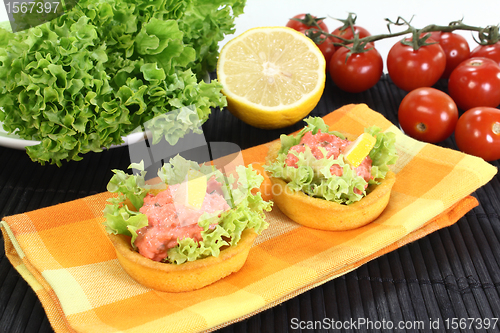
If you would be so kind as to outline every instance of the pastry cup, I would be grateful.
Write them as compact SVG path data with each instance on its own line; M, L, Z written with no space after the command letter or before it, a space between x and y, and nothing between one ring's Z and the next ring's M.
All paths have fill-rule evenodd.
M367 195L357 202L347 205L309 196L302 192L293 191L288 187L286 182L282 179L269 176L272 186L273 200L277 207L287 216L292 220L307 227L324 230L337 231L348 230L361 227L373 221L379 216L389 203L392 188L395 182L396 178L395 174L390 170L384 179L377 185L370 185L367 190ZM270 146L267 158L267 163L272 163L277 157L281 144L278 140L276 143Z
M242 232L241 238L236 246L229 246L221 250L218 257L211 256L182 264L176 264L164 263L151 260L143 256L134 250L131 245L129 236L109 234L108 236L114 246L118 260L123 268L129 276L142 285L161 291L168 292L182 292L195 290L211 284L241 269L246 261L251 247L258 234L252 229L247 229Z

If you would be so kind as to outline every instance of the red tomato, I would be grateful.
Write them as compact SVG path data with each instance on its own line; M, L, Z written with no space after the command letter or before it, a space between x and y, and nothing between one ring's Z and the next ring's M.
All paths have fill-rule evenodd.
M444 52L439 44L426 45L414 50L412 46L406 45L398 41L390 50L387 57L387 67L388 73L395 85L404 90L410 91L420 87L429 87L435 84L444 72L446 64L446 57ZM426 41L430 42L433 40L429 39Z
M458 120L455 132L455 138L458 148L463 152L480 157L487 161L492 161L500 159L500 109L489 107L477 107L467 110Z
M449 137L453 132L459 117L458 110L453 100L445 93L432 87L424 87L413 90L404 97L399 107L398 114L398 119L402 129L408 135L418 140L433 143L437 143L442 141Z
M326 62L326 69L328 72L330 62L332 57L336 50L336 49L332 42L332 38L328 36L322 43L317 45L318 47L321 51L325 58Z
M500 103L500 66L490 59L484 58L470 58L459 64L451 74L448 83L448 92L460 109L465 110L480 106L497 107Z
M351 27L347 27L347 28L342 30L340 29L344 26L336 28L331 34L337 36L341 37L348 40L352 40L355 34L359 34L359 38L362 38L367 37L372 35L366 29L362 27L357 25L353 25L351 29ZM338 38L333 38L333 42L340 43L345 43L345 42ZM336 46L336 50L339 50L338 49L343 46ZM353 31L354 28L354 33Z
M293 17L293 18L289 20L286 26L301 32L312 28L316 29L318 28L314 25L314 21L316 21L319 26L323 31L328 32L328 30L327 25L322 21L324 20L317 20L317 17L313 15L309 14L298 14ZM297 20L302 20L302 22L301 22Z
M483 57L488 58L494 60L500 67L500 42L490 45L480 45L478 46L471 52L470 57Z
M423 33L419 36L423 37L425 35L430 34L430 37L429 38L433 39L435 41L439 41L439 37L441 33L441 31L430 31L432 32Z
M441 77L444 78L448 78L453 70L455 68L463 61L469 58L470 54L470 49L467 40L462 36L458 34L449 32L442 32L433 36L433 38L437 40L445 53L446 57L446 65L445 70Z
M334 83L341 89L345 91L354 93L361 92L370 88L378 82L383 72L383 61L381 55L371 44L365 47L368 51L360 53L353 53L346 59L347 54L349 51L346 47L342 47L334 53L331 60L329 70Z

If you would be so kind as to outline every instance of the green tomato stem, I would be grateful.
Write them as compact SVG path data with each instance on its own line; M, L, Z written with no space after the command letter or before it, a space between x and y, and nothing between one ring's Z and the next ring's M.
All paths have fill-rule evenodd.
M323 30L316 24L316 30L314 34L316 38L316 43L319 44L329 37L335 38L341 41L332 43L336 46L345 46L349 44L354 44L354 47L349 47L352 53L358 53L365 52L364 47L367 43L374 42L379 40L412 34L412 41L405 41L404 38L401 42L407 45L412 45L415 51L422 46L433 44L426 41L429 35L421 36L427 32L439 31L444 32L452 32L456 30L474 31L478 33L478 39L474 38L477 43L481 45L487 45L494 44L500 41L499 25L492 25L484 27L473 26L465 24L460 20L450 22L448 25L441 25L431 24L419 29L417 29L411 25L411 20L408 21L401 17L397 17L399 18L394 22L386 18L389 33L375 35L359 38L359 34L355 34L353 39L346 39L342 37L334 35ZM343 30L347 29L350 26L352 30L356 19L355 13L349 13L347 20L336 19L344 23ZM407 26L407 29L397 32L391 32L391 26ZM319 35L322 38L318 39Z

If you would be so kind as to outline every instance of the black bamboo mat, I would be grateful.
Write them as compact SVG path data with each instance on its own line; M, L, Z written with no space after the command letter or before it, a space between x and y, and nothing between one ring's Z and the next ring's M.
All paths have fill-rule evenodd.
M331 331L360 332L499 332L500 303L500 177L498 174L493 180L474 194L481 204L468 213L455 224L369 262L358 269L242 321L220 329L222 333L243 332L253 333L268 332L326 332ZM23 151L0 147L0 217L16 214L83 197L105 191L113 169L126 169L130 162L127 146L98 153L87 154L80 162L65 162L62 167L34 164ZM37 296L14 269L4 254L3 240L0 235L0 333L37 332L53 332ZM386 75L374 88L359 94L350 94L338 90L329 78L322 99L311 115L321 116L348 103L365 103L397 125L397 107L406 93L393 85ZM204 129L207 142L234 142L243 149L276 139L282 133L289 133L302 127L302 123L280 130L273 131L256 129L241 122L226 111L214 110ZM456 149L453 138L449 138L440 145ZM446 82L438 82L436 88L446 91Z

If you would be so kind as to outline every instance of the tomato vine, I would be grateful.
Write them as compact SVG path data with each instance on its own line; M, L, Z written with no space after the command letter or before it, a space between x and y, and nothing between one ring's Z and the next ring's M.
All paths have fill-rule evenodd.
M352 53L359 53L368 51L364 46L379 40L411 34L412 38L411 42L403 40L402 42L412 46L416 50L422 46L431 44L427 40L430 32L438 31L443 32L452 32L456 30L461 30L477 32L477 38L473 38L479 45L491 45L500 41L499 25L490 25L483 27L469 25L464 23L463 19L450 22L448 25L444 25L430 24L422 28L418 29L411 25L411 20L407 20L400 16L394 21L386 18L389 33L373 35L359 38L358 34L354 34L353 39L347 39L324 30L320 26L316 21L307 22L313 26L309 29L305 30L305 34L318 44L320 44L330 37L341 41L332 43L336 46L344 46L349 48ZM350 29L354 29L357 17L355 13L349 13L347 19L335 19L345 24L341 28L341 30ZM407 26L405 30L394 32L390 31L392 26Z

